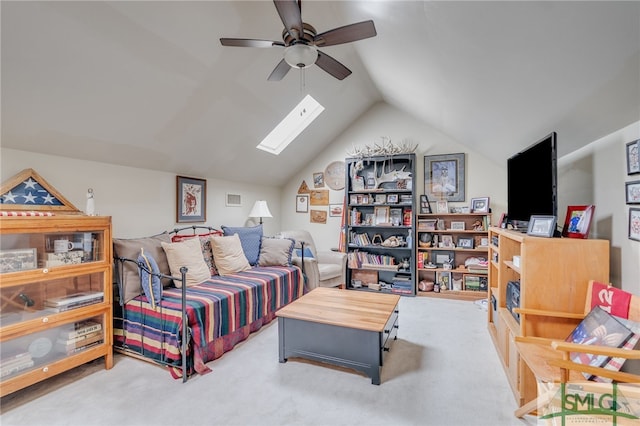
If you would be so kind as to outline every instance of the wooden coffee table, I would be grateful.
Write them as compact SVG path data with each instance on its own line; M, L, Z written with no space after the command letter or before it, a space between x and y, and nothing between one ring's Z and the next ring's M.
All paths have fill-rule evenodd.
M354 369L366 373L371 379L373 384L379 385L384 354L389 351L392 341L396 339L398 326L398 304L401 296L389 294L319 287L279 310L276 314L278 318L279 344L279 359L282 364L290 357L298 357Z

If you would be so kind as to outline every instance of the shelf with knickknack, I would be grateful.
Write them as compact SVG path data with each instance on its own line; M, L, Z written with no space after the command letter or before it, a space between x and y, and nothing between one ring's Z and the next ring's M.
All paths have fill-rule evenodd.
M416 257L418 288L418 296L440 297L473 300L486 298L488 283L488 230L490 226L490 213L441 213L439 214L416 214L416 246Z
M415 170L415 154L400 154L388 156L375 156L363 158L347 158L347 220L345 233L347 240L347 260L346 287L353 290L386 292L404 295L415 295L414 259L415 259L414 245L415 226L413 215L415 208L414 182Z

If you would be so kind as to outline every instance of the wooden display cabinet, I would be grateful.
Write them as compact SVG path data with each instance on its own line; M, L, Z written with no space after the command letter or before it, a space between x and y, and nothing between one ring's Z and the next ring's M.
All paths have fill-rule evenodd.
M347 257L346 288L364 291L378 291L415 296L415 290L415 227L414 214L416 207L415 190L415 154L400 154L396 155L346 159L347 185L347 209L348 215L345 231L347 242Z
M417 236L416 259L418 283L427 282L441 285L444 280L447 284L447 289L436 291L422 291L418 284L418 296L424 296L474 300L485 298L487 294L488 284L488 231L490 224L490 215L486 213L445 213L443 214L420 214L416 216L416 228ZM485 262L472 265L465 265L466 261L471 258ZM451 262L444 262L447 258Z
M113 364L112 337L112 245L111 218L79 215L62 215L49 217L0 217L0 397L100 357L105 357L105 368L110 369Z
M556 238L534 237L515 231L492 227L489 231L489 257L488 328L516 400L519 406L534 399L537 394L535 377L518 353L516 342L517 336L535 336L565 340L579 321L572 319L553 318L531 315L522 315L517 319L507 307L507 286L510 281L519 281L519 296L511 299L518 300L520 308L583 314L589 279L609 283L609 241L592 239Z

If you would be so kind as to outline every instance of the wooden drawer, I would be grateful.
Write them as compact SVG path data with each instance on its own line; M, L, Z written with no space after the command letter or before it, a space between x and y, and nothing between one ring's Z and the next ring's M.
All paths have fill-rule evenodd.
M393 313L385 325L382 333L381 334L381 358L384 358L385 354L389 351L392 343L397 337L398 328L399 326L398 321L399 311L397 305L394 309Z

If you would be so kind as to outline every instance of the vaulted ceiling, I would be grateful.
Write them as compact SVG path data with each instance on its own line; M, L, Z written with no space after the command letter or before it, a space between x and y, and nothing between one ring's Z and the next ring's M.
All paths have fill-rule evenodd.
M271 1L1 2L1 82L2 146L24 150L199 176L281 185L374 104L382 100L503 164L506 157L552 130L558 131L561 156L640 118L640 2L533 2L311 1L302 2L302 17L320 32L359 21L374 19L377 37L322 49L354 72L341 82L315 66L305 70L303 83L299 70L291 70L280 83L266 80L283 55L283 48L237 48L220 46L219 37L257 38L280 41L283 25ZM307 92L327 108L279 157L254 148Z

